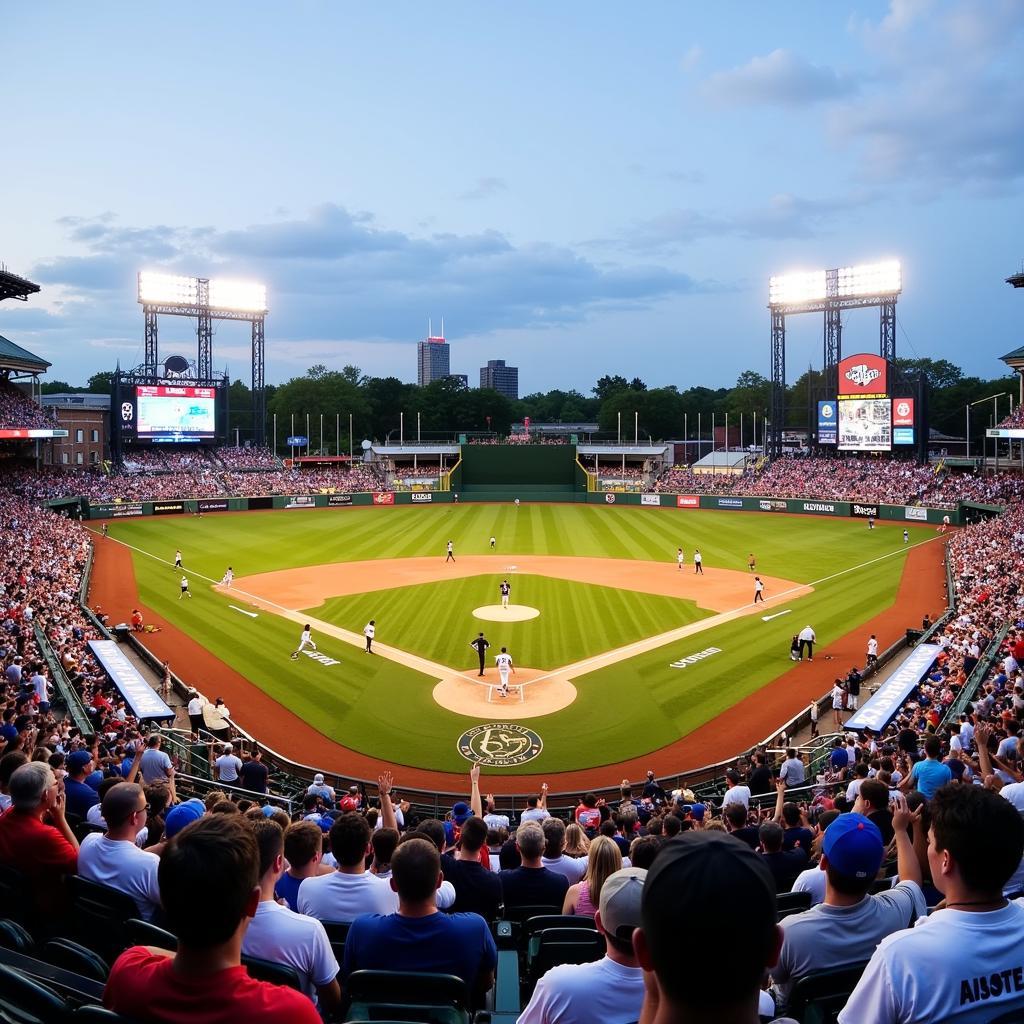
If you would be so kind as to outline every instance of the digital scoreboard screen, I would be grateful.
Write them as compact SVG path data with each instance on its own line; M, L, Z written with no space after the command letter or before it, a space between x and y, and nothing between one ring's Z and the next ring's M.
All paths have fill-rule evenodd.
M838 451L890 451L892 447L892 424L891 399L852 399L842 399L837 403L839 412L838 423Z
M212 440L216 437L216 414L217 388L169 385L140 385L135 388L134 409L126 402L122 408L122 418L126 413L134 423L134 439L140 442L189 442Z

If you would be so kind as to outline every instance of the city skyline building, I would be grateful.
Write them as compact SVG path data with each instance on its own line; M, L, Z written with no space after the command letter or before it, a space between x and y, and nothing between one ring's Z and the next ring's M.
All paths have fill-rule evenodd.
M487 361L487 365L480 368L480 388L492 389L513 400L518 400L518 367L507 366L504 359L492 359Z
M417 344L417 382L420 387L425 386L436 380L450 376L450 349L444 336L444 326L442 318L440 335L433 335L431 323L428 319L428 337Z

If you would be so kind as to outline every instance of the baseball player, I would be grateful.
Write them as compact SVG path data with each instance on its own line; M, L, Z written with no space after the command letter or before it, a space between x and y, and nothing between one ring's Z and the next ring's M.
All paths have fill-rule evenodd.
M228 566L224 575L221 580L221 584L229 588L231 587L233 580L233 570L231 566Z
M501 598L501 605L503 609L507 610L509 606L509 601L511 588L509 583L506 579L502 581L499 587Z
M492 535L489 539L489 546L492 551L494 551L496 546L496 538Z
M866 666L871 667L877 663L878 657L878 641L875 634L871 634L867 646L867 653Z
M447 553L446 556L446 562L455 560L453 550L453 540L448 540L446 548Z
M699 574L703 575L702 560L702 556L699 549L695 549L694 558L695 574Z
M109 533L108 526L107 522L103 522L101 528L102 536L107 537Z
M485 672L485 652L490 646L483 633L484 632L480 632L477 638L470 642L470 646L475 649L478 654L479 660L479 669L478 676L484 676Z
M753 603L764 602L763 591L764 593L764 585L759 576L755 576L754 583L754 590L755 588Z
M182 554L180 549L176 549L175 554L174 568L182 568Z
M180 583L180 589L179 600L186 596L188 596L191 600L192 596L189 590L189 582L186 576L182 575Z
M815 630L808 624L798 635L798 639L800 644L800 659L802 662L805 647L808 653L808 660L813 662L813 651L816 638Z
M681 571L683 568L685 562L685 558L683 550L680 546L677 550L677 569Z
M372 653L372 645L375 635L375 620L370 620L364 628L365 645L365 653Z
M869 531L875 529L875 522L874 517L870 516L868 518L868 527Z
M756 561L754 553L751 552L748 557L748 569L750 572L754 572L756 568Z
M311 624L306 624L300 638L299 646L291 655L291 660L297 660L300 653L308 646L315 652L317 651L317 645L312 641L311 634Z
M498 670L500 681L499 694L503 697L507 697L509 693L509 673L516 674L511 656L507 652L507 648L502 646L501 651L496 657L496 663Z
M909 543L909 533L907 529L904 529L903 534L903 541L905 545Z

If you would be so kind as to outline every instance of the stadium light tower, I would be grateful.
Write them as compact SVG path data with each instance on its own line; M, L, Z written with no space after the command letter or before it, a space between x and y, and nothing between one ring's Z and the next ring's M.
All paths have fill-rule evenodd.
M252 327L251 359L254 439L261 445L265 439L265 317L268 312L265 285L257 283L225 279L211 279L141 270L138 274L138 301L143 307L145 322L145 371L155 378L158 371L158 316L166 315L191 317L197 319L197 374L200 380L212 380L212 321L216 319L249 322Z
M824 313L823 369L826 376L833 375L842 357L842 314L843 310L878 306L880 310L880 356L890 362L895 359L895 303L902 289L902 269L899 261L886 261L825 270L802 271L773 276L769 279L769 307L771 319L771 428L769 444L772 456L781 455L785 421L785 331L787 315L817 312Z

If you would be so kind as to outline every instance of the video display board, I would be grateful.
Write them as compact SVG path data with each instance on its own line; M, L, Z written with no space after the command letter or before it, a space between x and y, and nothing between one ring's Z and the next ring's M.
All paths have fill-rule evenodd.
M839 401L838 438L838 451L890 451L892 447L892 432L891 399L860 399L852 398Z
M128 443L192 443L215 440L218 436L218 405L222 403L217 388L185 385L139 385L127 393L121 391L120 414L122 440Z

